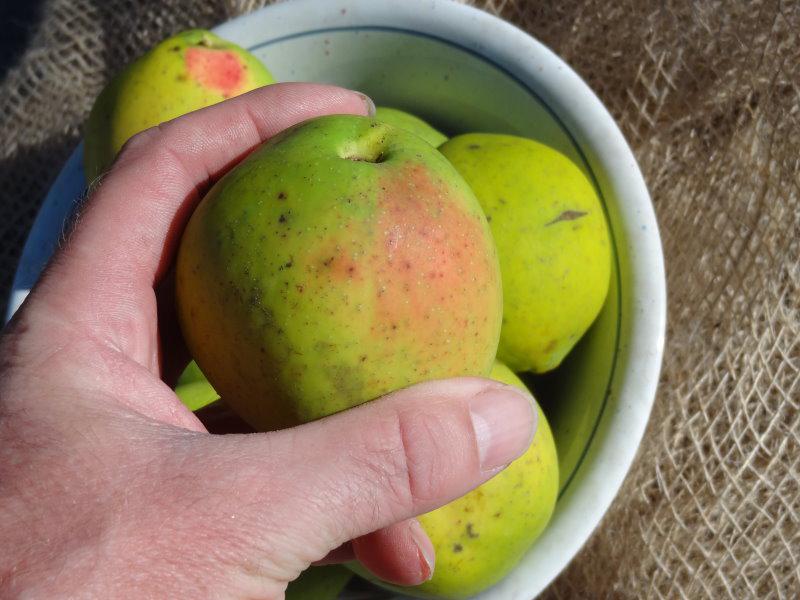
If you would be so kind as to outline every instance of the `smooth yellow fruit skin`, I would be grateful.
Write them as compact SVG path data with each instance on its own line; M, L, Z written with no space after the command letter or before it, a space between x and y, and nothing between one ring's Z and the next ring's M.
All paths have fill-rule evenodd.
M472 187L487 216L499 253L503 283L504 313L498 357L516 371L546 372L558 366L595 319L603 305L609 288L611 261L611 245L603 208L594 187L581 170L568 158L550 147L526 138L494 134L466 134L452 138L439 148Z
M425 598L458 599L469 598L498 582L516 566L545 528L553 513L558 495L559 471L554 439L545 415L537 403L538 425L533 442L527 451L503 471L465 496L418 518L435 547L436 560L433 578L422 585L402 588L379 582L356 563L348 565L356 572L381 585L409 595ZM489 377L525 390L527 386L506 366L496 360Z
M438 147L448 139L445 135L417 116L394 108L380 106L376 108L375 118L383 122L408 131L417 135L434 147Z
M96 99L87 122L85 134L84 165L87 180L91 181L110 165L125 142L135 134L158 124L273 82L273 76L258 59L244 49L205 30L194 29L179 33L163 41L129 65L112 79Z

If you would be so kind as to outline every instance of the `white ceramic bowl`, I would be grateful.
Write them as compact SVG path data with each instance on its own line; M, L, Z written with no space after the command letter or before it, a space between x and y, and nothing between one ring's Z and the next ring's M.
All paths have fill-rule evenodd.
M597 526L622 483L642 437L656 391L664 340L666 299L663 258L653 209L636 161L614 121L586 84L558 57L524 32L486 13L446 0L298 0L275 5L221 25L216 32L250 49L267 64L278 79L330 82L367 92L379 104L412 110L450 134L471 131L503 132L529 136L553 146L575 160L595 183L604 202L616 253L610 297L595 325L556 374L534 383L554 431L560 456L562 490L552 522L518 567L508 577L480 597L488 599L529 599L539 593L569 562ZM26 245L15 280L10 307L12 313L37 278L61 231L62 222L85 186L78 147L65 166L46 199Z

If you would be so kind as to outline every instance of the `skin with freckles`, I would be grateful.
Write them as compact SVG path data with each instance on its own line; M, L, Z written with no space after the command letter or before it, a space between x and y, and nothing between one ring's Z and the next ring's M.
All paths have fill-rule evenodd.
M163 41L129 65L112 79L95 101L86 126L84 165L87 180L91 181L109 166L124 143L134 134L184 114L274 82L272 75L260 61L244 49L205 30L195 29L179 33Z
M456 136L439 148L472 187L485 212L498 248L503 280L504 312L498 357L516 371L546 372L557 367L594 321L604 303L610 282L611 244L602 204L594 186L574 163L556 150L532 140L514 136L476 133Z
M176 294L179 319L189 350L221 397L256 430L268 431L318 419L419 381L464 375L487 375L494 359L500 324L502 300L497 256L486 221L470 189L436 150L415 135L371 119L333 115L305 123L269 141L217 184L195 211L182 238L176 269Z
M538 419L537 432L528 450L501 473L464 496L436 510L419 517L420 522L431 540L436 553L436 569L431 580L410 588L391 587L400 592L423 598L450 599L465 599L477 594L500 580L515 567L544 529L553 513L558 493L559 472L554 438L543 412L537 403ZM525 390L525 385L506 365L496 361L491 372L491 378ZM365 574L363 568L355 566L356 573Z

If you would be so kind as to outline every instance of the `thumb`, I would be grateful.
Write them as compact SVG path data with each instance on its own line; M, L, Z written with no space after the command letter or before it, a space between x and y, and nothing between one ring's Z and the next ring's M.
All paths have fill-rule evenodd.
M364 405L315 422L282 431L262 434L201 437L204 444L210 444L205 473L215 473L213 485L225 496L226 511L242 512L251 526L247 530L261 549L267 539L272 559L280 555L281 565L274 565L288 578L344 543L438 507L461 496L491 477L528 449L536 427L536 415L530 396L517 389L488 379L464 378L424 383L410 387ZM428 553L431 547L418 549Z

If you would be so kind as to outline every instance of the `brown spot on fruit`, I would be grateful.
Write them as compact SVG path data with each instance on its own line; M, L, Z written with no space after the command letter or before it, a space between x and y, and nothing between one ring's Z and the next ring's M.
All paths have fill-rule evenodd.
M586 211L565 210L554 219L545 225L548 226L564 221L573 221L582 217L588 214Z
M349 244L333 238L320 246L318 251L310 257L310 263L316 270L323 270L333 281L344 282L351 280L361 281L363 270L359 264Z
M458 553L462 552L463 548L463 547L461 544L457 543L453 545L453 551L454 553Z
M479 534L475 532L473 528L473 525L470 521L466 526L466 533L469 538L478 538Z

